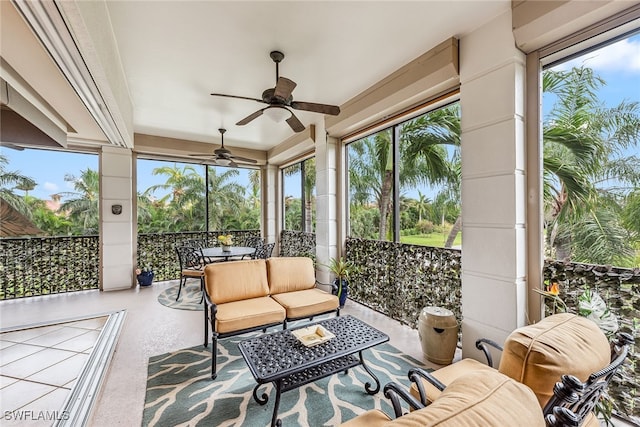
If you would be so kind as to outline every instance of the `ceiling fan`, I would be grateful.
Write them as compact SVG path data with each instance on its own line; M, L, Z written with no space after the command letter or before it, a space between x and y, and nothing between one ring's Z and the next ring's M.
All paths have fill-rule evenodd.
M224 166L236 167L238 166L236 162L243 163L254 164L258 162L254 159L251 159L232 155L230 150L226 149L224 146L224 134L227 130L223 128L220 128L219 131L221 135L221 146L213 151L213 155L209 154L190 154L190 156L198 157L213 156L214 164Z
M290 79L279 76L279 64L284 58L284 54L279 51L271 51L270 56L276 65L276 86L265 90L262 94L262 99L241 96L213 93L210 95L256 101L269 105L253 113L236 123L239 126L246 125L264 113L272 118L276 121L283 121L289 114L289 118L286 121L294 132L302 132L306 128L295 115L291 109L301 110L332 115L337 115L341 112L338 106L308 102L294 101L292 95L292 91L298 85Z

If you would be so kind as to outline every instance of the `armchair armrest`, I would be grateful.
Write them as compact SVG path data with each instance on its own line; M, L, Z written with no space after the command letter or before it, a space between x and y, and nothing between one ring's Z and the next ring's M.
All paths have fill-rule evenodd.
M392 382L385 384L383 391L385 396L386 397L391 400L395 415L395 418L401 417L404 414L399 397L401 398L414 410L426 407L422 403L418 401L407 391L405 386Z
M422 380L423 379L427 381L441 391L443 391L447 386L444 384L426 370L419 368L413 368L408 371L408 376L411 382L415 384L418 390L420 397L420 402L423 407L427 405L427 394L423 385Z
M476 348L482 351L486 357L487 363L490 367L494 367L493 362L492 356L490 352L489 346L493 347L499 351L503 351L503 347L499 344L489 339L481 338L476 341Z

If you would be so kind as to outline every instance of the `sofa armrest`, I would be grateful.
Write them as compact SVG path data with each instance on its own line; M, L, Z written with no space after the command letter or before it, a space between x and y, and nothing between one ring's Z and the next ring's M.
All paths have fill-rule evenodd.
M410 407L413 410L421 409L426 406L417 400L407 391L406 387L397 383L391 382L385 385L383 390L385 397L391 400L396 419L400 417L404 414L400 398L402 398Z
M423 384L422 379L426 380L442 392L447 386L440 381L429 372L423 369L419 368L413 368L409 370L408 375L409 379L415 384L418 390L420 397L420 402L423 407L427 404L428 400L426 391Z

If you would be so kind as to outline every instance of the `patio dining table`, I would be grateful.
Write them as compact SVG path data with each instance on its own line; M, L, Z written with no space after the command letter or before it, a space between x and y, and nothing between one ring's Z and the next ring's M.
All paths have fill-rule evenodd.
M209 259L214 258L223 258L226 262L232 257L243 257L248 255L252 255L256 252L256 248L252 247L231 246L228 251L224 251L222 247L218 247L202 248L202 256Z

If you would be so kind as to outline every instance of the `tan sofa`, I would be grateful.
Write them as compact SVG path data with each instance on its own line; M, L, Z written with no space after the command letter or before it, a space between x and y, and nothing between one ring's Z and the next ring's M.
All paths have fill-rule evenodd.
M308 318L318 315L333 312L339 315L339 302L337 296L316 288L315 271L312 259L305 257L274 257L266 260L261 259L209 264L205 267L204 274L205 278L204 345L208 345L209 324L211 325L213 346L212 351L212 378L216 379L217 347L217 339L263 329L281 324L286 329L287 321Z
M342 424L342 427L372 427L385 426L394 427L401 426L428 427L432 426L445 427L498 427L511 426L544 427L545 423L542 411L535 395L529 388L494 370L493 372L475 372L464 375L452 382L438 397L434 402L424 408L415 410L392 420L389 416L379 410L371 410ZM389 395L386 386L384 395Z

